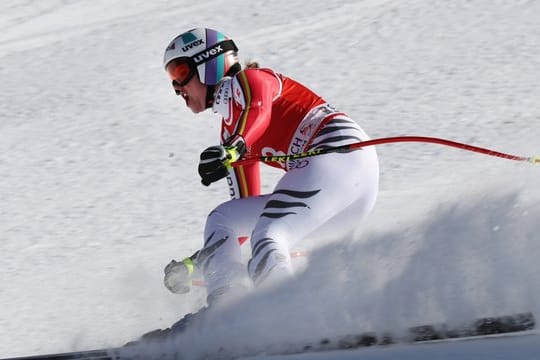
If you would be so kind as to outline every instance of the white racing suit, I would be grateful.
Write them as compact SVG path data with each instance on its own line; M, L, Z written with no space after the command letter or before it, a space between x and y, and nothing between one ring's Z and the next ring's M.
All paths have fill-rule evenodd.
M231 291L261 284L272 284L292 273L291 259L289 249L300 242L311 242L318 238L332 236L337 237L353 232L360 222L370 211L374 205L378 191L379 169L375 147L367 147L347 153L332 153L297 160L288 164L288 169L270 194L231 200L220 205L209 214L204 232L204 246L198 255L197 262L205 278L209 299ZM368 140L367 136L355 122L345 116L338 116L324 126L310 143L309 150L342 145L349 143ZM251 257L247 266L243 262L238 238L248 237L251 245Z

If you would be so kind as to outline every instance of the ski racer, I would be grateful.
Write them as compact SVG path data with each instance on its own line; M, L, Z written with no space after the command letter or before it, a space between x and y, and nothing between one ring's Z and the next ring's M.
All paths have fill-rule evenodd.
M296 154L368 140L366 133L348 116L332 107L321 97L300 83L271 69L250 65L243 70L239 62L235 43L221 32L207 28L196 28L183 33L172 40L165 50L164 66L175 92L195 114L210 109L221 117L221 131L219 141L201 152L198 170L203 185L207 186L224 178L232 199L218 206L208 215L204 232L204 242L200 251L181 261L172 261L165 269L165 284L173 293L189 291L190 276L196 267L202 272L207 288L207 301L209 305L242 293L253 287L275 283L290 276L292 271L289 249L293 244L313 239L336 230L352 232L374 206L378 190L379 174L378 158L374 146L346 153L335 153L268 164L285 171L270 194L261 194L260 164L256 162L240 166L233 166L234 161L254 156ZM247 265L242 262L240 240L248 238L251 248L251 257ZM172 327L173 331L184 329L197 313L185 317Z

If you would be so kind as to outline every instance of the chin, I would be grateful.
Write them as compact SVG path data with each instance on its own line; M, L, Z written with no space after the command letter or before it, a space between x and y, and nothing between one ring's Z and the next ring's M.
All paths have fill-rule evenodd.
M190 107L191 111L196 114L200 113L206 110L206 108L202 107Z

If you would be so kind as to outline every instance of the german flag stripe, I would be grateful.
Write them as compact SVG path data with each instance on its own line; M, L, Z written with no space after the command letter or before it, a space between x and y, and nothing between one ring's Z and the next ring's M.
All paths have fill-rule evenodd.
M246 75L243 71L238 74L239 81L243 92L245 97L245 101L246 107L243 111L239 124L238 130L237 134L243 136L246 126L250 108L252 96L251 95L251 91L248 80Z
M247 179L245 175L244 168L240 167L236 169L237 176L239 184L240 193L242 198L248 197L249 195L249 191L248 186Z

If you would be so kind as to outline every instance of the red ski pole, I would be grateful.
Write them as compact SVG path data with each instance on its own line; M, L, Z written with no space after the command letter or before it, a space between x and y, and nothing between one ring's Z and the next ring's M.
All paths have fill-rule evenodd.
M487 155L516 161L527 162L534 164L540 164L540 156L535 156L529 157L513 155L496 151L489 149L458 142L440 138L420 136L399 136L395 137L380 138L336 147L310 151L302 153L281 155L259 156L248 157L232 163L231 166L240 166L259 161L262 162L281 162L332 153L348 152L370 146L393 143L412 142L417 142L430 143L453 147L468 151L476 152Z

